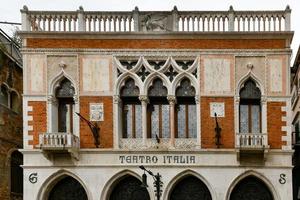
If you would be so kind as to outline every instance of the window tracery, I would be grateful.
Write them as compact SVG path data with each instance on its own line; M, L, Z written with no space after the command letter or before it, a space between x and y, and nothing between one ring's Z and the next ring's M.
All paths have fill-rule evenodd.
M121 144L130 145L130 139L136 139L140 138L143 140L135 140L146 143L147 148L157 144L157 138L162 138L161 142L164 144L181 144L179 148L184 148L184 142L178 142L181 138L192 146L189 139L198 137L197 118L197 108L195 99L198 95L198 88L195 87L199 81L197 77L197 73L199 65L198 58L194 59L178 59L170 57L163 59L147 59L141 56L139 59L129 58L127 62L123 57L121 60L114 58L117 69L116 95L122 100L115 103L122 106L116 106L116 109L122 109L122 120L118 126L122 132L118 135L125 140L121 140ZM134 143L133 147L139 146ZM173 143L167 142L172 140Z

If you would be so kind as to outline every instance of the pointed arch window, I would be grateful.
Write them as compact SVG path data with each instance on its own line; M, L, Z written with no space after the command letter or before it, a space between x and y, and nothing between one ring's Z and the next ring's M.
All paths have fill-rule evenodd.
M157 138L155 137L164 138L170 138L170 113L169 104L167 98L167 89L163 84L162 80L157 78L158 79L154 79L152 84L148 90L148 97L150 101L150 105L149 103L147 110L148 108L147 117L148 123L147 129L148 127L148 138Z
M195 94L195 90L193 86L191 84L189 79L185 78L181 81L181 82L179 86L176 90L176 97L177 101L176 110L176 114L175 118L176 122L176 126L175 137L178 138L196 138L197 136L197 132L196 128L197 124L196 111Z
M240 91L240 109L239 113L240 119L239 118L240 123L239 128L240 126L240 133L260 133L261 131L261 92L252 79L248 79L245 83L244 86Z
M141 104L138 98L139 96L139 89L135 84L134 80L130 78L126 80L124 85L121 89L120 94L122 101L122 124L123 138L142 138L142 111Z
M1 84L0 93L0 103L8 107L9 97L9 92L7 87L3 84Z
M74 100L73 98L75 94L75 90L70 81L66 78L65 78L60 82L60 86L56 89L56 98L58 102L58 131L61 132L67 132L72 133L73 131L73 122L74 104Z

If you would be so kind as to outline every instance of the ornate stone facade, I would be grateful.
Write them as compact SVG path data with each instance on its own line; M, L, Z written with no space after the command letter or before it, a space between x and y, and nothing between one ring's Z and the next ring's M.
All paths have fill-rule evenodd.
M27 192L25 199L47 199L62 192L56 188L71 176L74 187L80 187L84 199L127 199L129 193L134 196L155 199L155 188L150 182L148 188L140 193L136 183L142 180L140 165L161 173L163 182L161 199L180 198L175 188L182 188L184 194L194 193L206 199L236 199L240 197L237 188L246 189L249 185L255 190L268 191L267 197L274 199L291 199L291 140L289 90L289 62L292 34L290 30L290 9L279 11L234 11L232 7L227 11L178 11L176 7L171 11L146 12L136 9L131 12L85 12L82 7L76 12L48 12L30 11L25 7L22 11L23 29L20 33L27 45L23 50L25 67L24 72L29 78L25 82L24 92L25 126L33 126L33 137L28 137L31 132L24 128L24 146L25 164L24 185ZM74 91L72 98L61 99L57 90L64 79L69 80ZM91 105L101 105L102 120L91 120ZM61 122L70 127L70 132L57 133ZM39 110L40 121L32 123L29 116L34 118ZM29 177L37 176L37 182L31 183ZM258 198L250 194L242 198ZM251 184L246 185L245 180L251 180ZM63 102L64 109L58 109ZM126 189L125 184L133 186Z

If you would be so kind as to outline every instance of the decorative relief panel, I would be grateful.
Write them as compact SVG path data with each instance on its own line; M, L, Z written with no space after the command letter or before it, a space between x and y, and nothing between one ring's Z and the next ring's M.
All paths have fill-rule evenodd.
M286 57L284 56L269 56L267 60L268 70L268 76L267 74L268 82L268 95L285 95L287 90L286 89L287 79L287 75L286 71L288 71L286 68Z
M235 88L237 88L240 80L244 77L251 71L251 74L255 76L260 82L265 89L266 81L265 83L266 71L266 58L263 56L239 56L235 58Z
M48 55L47 58L47 75L49 82L48 84L50 84L50 81L54 79L55 79L56 76L62 72L62 69L66 75L67 73L68 78L71 78L74 82L75 80L76 86L75 86L77 89L78 79L78 59L76 55Z
M30 94L44 94L46 91L46 79L45 60L45 56L43 55L34 55L36 56L32 56L28 57L27 70L27 78L26 76L27 84L27 88L24 90Z
M112 87L112 80L111 73L112 75L111 61L111 57L105 56L86 56L81 58L81 89L82 93L80 94L90 95L94 95L99 94L108 93L111 91Z
M273 59L271 60L269 60L270 74L269 73L270 77L269 81L270 85L270 92L282 92L282 62L281 60Z
M232 86L233 80L233 59L229 59L232 57L224 57L212 56L208 56L200 60L202 61L201 68L202 73L201 80L202 80L201 85L202 93L207 94L231 94L233 89L233 84Z
M103 103L90 103L90 121L104 121L104 112Z

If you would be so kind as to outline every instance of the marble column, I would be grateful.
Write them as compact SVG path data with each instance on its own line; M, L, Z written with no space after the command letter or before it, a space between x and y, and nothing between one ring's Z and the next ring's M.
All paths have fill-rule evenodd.
M149 102L148 97L146 95L142 95L138 97L141 102L142 108L142 134L144 147L146 147L147 139L147 105Z

